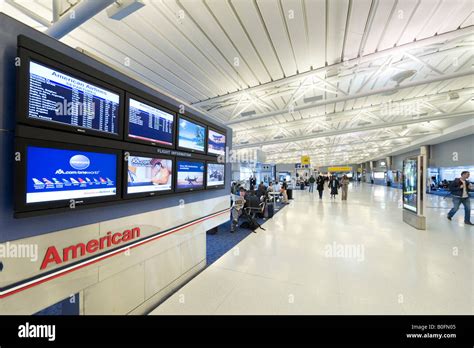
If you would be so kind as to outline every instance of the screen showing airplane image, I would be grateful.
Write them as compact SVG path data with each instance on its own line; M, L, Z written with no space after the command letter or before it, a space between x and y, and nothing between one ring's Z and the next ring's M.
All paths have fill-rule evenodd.
M210 129L208 131L208 153L212 154L221 155L225 155L225 147L226 139L225 135L214 131Z
M30 61L29 80L29 101L28 118L80 128L114 134L118 134L118 123L120 95L110 91L52 68Z
M224 177L225 169L224 164L211 163L207 163L207 185L208 187L225 185L224 184Z
M203 188L204 176L204 162L197 162L185 161L177 160L177 189L188 189L190 190Z
M129 100L129 137L149 142L173 146L174 131L173 130L174 118L173 114L168 113L159 109L131 98Z
M168 191L172 189L172 182L173 164L172 160L168 159L134 156L129 156L128 163L128 175L127 194L163 191Z
M26 204L72 199L81 199L116 195L117 183L117 156L113 154L60 149L32 146L27 146L26 180Z
M204 152L205 148L205 127L182 118L181 117L179 121L178 142L178 146L184 148L197 151Z

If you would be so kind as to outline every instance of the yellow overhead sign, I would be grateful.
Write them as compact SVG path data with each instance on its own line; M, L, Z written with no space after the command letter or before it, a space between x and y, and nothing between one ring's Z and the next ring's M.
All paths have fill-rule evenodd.
M306 156L301 156L301 165L309 165L310 163L310 156L304 155Z
M353 170L354 169L350 166L339 166L335 167L328 167L328 171L331 172L349 172Z

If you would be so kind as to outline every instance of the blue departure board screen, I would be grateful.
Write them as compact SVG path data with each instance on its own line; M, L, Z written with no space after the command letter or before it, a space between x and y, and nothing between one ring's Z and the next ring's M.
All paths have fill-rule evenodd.
M29 103L28 118L33 119L103 132L118 135L119 110L120 96L116 93L82 80L76 78L60 71L30 60L29 73Z
M132 138L144 141L172 146L174 138L174 118L173 114L161 110L152 106L130 98L129 101L129 126L128 135Z

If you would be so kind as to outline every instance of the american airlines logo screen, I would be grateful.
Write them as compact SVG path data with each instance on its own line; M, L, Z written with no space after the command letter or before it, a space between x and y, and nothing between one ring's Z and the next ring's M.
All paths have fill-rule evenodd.
M116 155L111 154L69 150L31 146L27 147L26 203L37 203L70 199L77 199L116 195L117 183L116 171L117 161Z

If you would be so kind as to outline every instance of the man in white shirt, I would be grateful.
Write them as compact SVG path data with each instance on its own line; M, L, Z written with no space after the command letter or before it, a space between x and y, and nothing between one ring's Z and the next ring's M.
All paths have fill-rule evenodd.
M464 221L466 225L474 225L470 220L470 200L469 196L470 184L468 180L470 173L467 171L463 171L460 178L456 178L450 185L449 188L453 197L453 208L449 212L447 218L452 221L452 218L459 208L460 204L463 204L465 212Z

